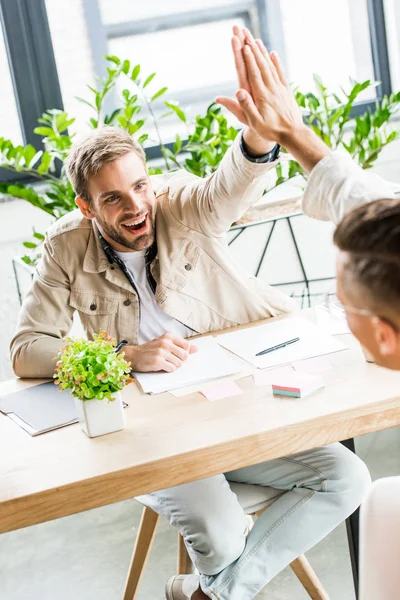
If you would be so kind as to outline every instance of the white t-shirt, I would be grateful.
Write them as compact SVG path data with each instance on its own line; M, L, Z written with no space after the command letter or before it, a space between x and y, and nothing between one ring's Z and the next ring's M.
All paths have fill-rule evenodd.
M138 339L138 345L146 343L167 333L171 333L184 338L195 334L195 332L161 310L156 302L155 296L151 288L146 275L145 258L146 250L141 251L127 252L116 252L116 254L124 263L131 275L135 283L139 295L140 307L140 321Z

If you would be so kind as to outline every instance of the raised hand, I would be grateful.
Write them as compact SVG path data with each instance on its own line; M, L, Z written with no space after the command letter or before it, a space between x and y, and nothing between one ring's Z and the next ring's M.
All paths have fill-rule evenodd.
M229 98L220 97L215 100L229 110L243 123L247 125L261 137L266 140L274 140L282 144L295 128L304 128L301 113L286 79L283 68L277 53L273 52L270 55L261 40L255 40L248 29L240 31L235 27L232 42L232 46L240 88L236 94L237 101Z
M236 92L236 99L218 97L216 101L232 112L243 124L247 125L244 134L245 141L250 140L254 147L259 148L274 141L285 147L303 167L308 173L330 150L313 131L304 125L301 113L286 78L282 64L276 51L269 54L261 40L255 40L249 30L235 27L233 32L232 45L240 89Z

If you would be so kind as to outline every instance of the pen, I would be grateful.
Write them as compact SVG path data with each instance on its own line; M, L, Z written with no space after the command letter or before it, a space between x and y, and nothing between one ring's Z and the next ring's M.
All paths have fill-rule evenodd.
M115 351L117 353L125 346L129 343L128 342L127 340L123 340L116 346Z
M296 342L301 338L298 337L282 343L273 347L265 349L265 350L259 352L254 356L260 356L274 351Z

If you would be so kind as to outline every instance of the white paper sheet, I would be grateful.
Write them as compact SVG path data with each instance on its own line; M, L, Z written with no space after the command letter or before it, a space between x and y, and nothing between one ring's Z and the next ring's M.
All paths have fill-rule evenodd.
M344 312L338 308L336 304L332 303L329 311L325 306L316 306L316 313L317 325L323 329L327 333L331 335L341 335L350 333L346 317Z
M176 397L183 397L190 394L195 393L200 391L208 386L213 386L213 382L207 383L202 382L198 382L192 385L179 388L173 390L169 390L170 393ZM249 376L253 374L257 370L258 370L244 362L242 362L241 370L236 373L218 379L219 382L230 382L239 380ZM245 365L245 368L242 367Z
M221 345L250 363L262 369L276 367L304 359L344 350L348 348L344 343L323 332L311 322L301 317L294 317L221 335L216 338ZM272 347L297 337L301 339L297 342L257 358L256 354L264 349Z
M194 342L198 349L196 353L190 355L183 365L175 371L171 373L164 372L142 373L134 373L134 376L141 386L144 392L154 394L164 392L202 382L212 380L239 372L243 370L243 365L238 360L231 356L217 344L216 338L210 337L195 339Z

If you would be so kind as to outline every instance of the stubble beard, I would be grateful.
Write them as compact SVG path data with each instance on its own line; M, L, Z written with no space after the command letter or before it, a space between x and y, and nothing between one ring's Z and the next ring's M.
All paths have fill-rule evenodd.
M114 227L105 221L96 216L96 220L102 231L104 233L112 240L130 250L137 251L143 250L148 248L153 244L155 237L155 226L153 214L149 210L148 216L150 231L137 237L130 239L129 234L125 234L122 229L122 224L118 227Z

